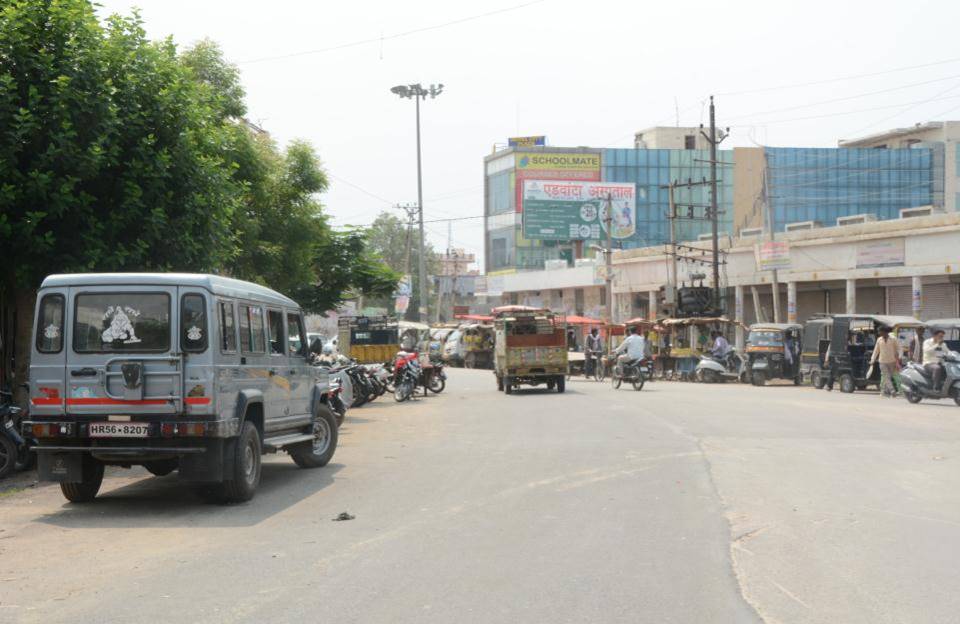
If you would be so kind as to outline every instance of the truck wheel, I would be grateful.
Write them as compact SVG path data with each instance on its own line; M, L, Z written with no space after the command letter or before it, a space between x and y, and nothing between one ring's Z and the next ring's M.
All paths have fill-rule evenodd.
M336 424L334 414L326 405L320 404L313 425L314 440L293 446L289 450L291 456L296 464L302 468L314 468L326 466L334 455L338 441Z
M83 503L93 501L101 486L104 473L104 465L90 456L85 454L82 463L82 481L69 483L64 482L60 484L63 496L73 503Z
M845 373L841 375L839 380L840 384L840 391L846 393L852 393L856 390L856 385L854 379L849 373Z
M247 501L253 498L261 478L262 452L260 436L256 427L251 421L244 421L238 438L233 443L228 445L228 459L229 463L225 476L226 480L215 489L220 501L230 503Z
M565 378L562 376L558 376L556 382L556 388L558 393L565 393Z
M822 375L820 371L814 370L810 376L811 383L815 389L822 389L825 384L825 380Z
M160 477L166 476L178 468L179 459L173 458L172 459L160 460L148 462L143 465L147 470L149 472L155 476Z
M755 386L764 386L766 381L764 373L753 373L750 375L751 383Z
M502 392L503 390L504 392L504 384L503 380L500 376L496 376L497 386L497 390Z
M509 395L513 393L513 387L512 380L510 376L504 376L502 381L504 389L505 394Z

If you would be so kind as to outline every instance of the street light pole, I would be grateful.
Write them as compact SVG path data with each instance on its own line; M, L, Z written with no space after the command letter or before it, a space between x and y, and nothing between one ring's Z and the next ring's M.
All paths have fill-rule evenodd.
M428 285L426 279L425 242L425 236L423 210L422 183L421 148L420 129L420 94L418 93L414 98L416 102L416 138L417 172L417 201L419 216L419 261L418 265L419 281L419 307L418 311L420 323L428 323Z
M606 319L607 324L613 324L613 300L612 283L613 279L612 272L612 199L609 193L606 199L606 212L605 219L607 238L606 244L605 261L606 270L605 277Z
M428 88L424 88L420 83L408 85L400 85L390 88L392 92L400 97L415 100L417 173L417 204L419 215L419 260L418 264L419 294L419 305L418 312L419 320L424 323L429 322L428 313L428 285L426 273L425 239L422 186L422 174L420 124L420 99L435 98L442 92L444 84L432 85Z

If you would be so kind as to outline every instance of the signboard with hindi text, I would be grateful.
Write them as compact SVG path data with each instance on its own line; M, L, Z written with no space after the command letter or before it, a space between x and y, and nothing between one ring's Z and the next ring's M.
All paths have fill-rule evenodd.
M755 258L758 271L777 270L791 269L790 250L789 243L782 241L767 241L755 245Z
M519 147L523 148L528 147L545 146L545 135L538 135L536 136L514 137L508 138L508 147Z
M636 186L632 183L617 183L541 180L523 180L524 209L523 214L523 237L529 240L600 240L606 237L606 213L608 202L612 209L612 239L630 238L636 231Z

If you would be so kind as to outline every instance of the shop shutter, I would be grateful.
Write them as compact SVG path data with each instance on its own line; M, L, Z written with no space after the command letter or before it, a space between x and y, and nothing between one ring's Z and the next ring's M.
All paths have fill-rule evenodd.
M921 320L949 318L953 318L957 317L957 289L955 284L932 284L923 286L923 307L921 315Z
M891 286L886 288L886 314L896 316L912 316L912 294L910 286Z

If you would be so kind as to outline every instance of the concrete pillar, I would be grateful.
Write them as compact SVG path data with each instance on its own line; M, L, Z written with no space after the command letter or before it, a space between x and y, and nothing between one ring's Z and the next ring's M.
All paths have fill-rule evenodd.
M797 323L797 293L796 282L787 282L787 323Z
M914 276L912 279L911 291L912 289L912 313L914 318L919 319L921 318L922 310L922 297L923 293L922 284L922 278L918 276Z
M648 291L648 320L654 321L658 318L659 310L658 304L659 290Z
M846 279L846 308L845 312L848 314L852 314L856 313L856 306L857 302L856 295L856 279Z
M738 323L735 333L735 346L737 350L742 353L744 349L745 340L744 339L744 332L742 326L744 322L744 287L738 284L735 288L735 319Z

